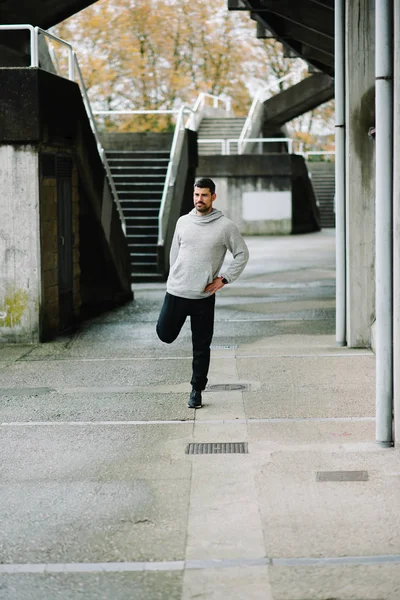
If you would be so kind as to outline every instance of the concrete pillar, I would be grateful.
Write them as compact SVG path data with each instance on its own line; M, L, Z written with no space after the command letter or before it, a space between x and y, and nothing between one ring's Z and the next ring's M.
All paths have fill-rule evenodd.
M394 201L393 214L393 386L394 408L394 437L395 445L399 445L400 441L400 329L400 0L395 0L394 5L394 137L394 178L393 183L394 187L393 194Z
M39 341L39 311L41 290L40 273L40 254L38 153L36 149L28 145L15 146L7 145L0 145L0 312L0 344L5 342L34 343Z
M347 285L347 342L349 347L369 347L371 342L371 328L375 315L375 277L374 268L375 246L375 152L374 141L368 137L368 131L375 123L374 109L375 101L375 59L374 28L375 4L374 0L346 0L346 112L348 126L346 140L346 187L347 205L346 209Z

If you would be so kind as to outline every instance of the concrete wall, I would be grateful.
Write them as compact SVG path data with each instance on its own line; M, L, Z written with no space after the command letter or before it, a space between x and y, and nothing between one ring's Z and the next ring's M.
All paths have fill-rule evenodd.
M0 69L0 81L3 91L0 98L0 341L26 343L48 339L72 323L75 317L87 317L132 299L128 248L116 207L111 196L107 179L85 111L78 86L74 83L38 69ZM42 155L71 157L72 167L72 246L64 246L64 251L60 250L57 212L59 202L55 173L44 178L40 168ZM62 270L57 269L59 254L69 257ZM59 288L59 274L63 277L63 289ZM72 265L72 283L70 283L70 265ZM71 232L68 228L68 243Z
M346 234L347 254L347 340L349 347L369 347L371 339L370 329L375 317L375 272L374 268L375 250L375 149L373 140L368 137L368 129L375 123L374 108L375 61L374 32L374 0L348 0L346 4L346 118L347 122L346 137L346 191L347 201L346 220L348 225Z
M224 214L236 224L243 235L257 235L290 234L292 229L292 206L291 181L289 177L282 177L275 181L271 178L258 176L245 176L241 177L214 177L217 193L216 208L220 209Z
M39 339L39 310L41 295L40 242L39 213L39 165L37 149L30 145L0 145L0 321L0 342L36 343Z
M235 222L243 235L279 235L319 230L315 206L315 198L302 157L287 155L261 155L219 156L217 161L215 156L200 156L196 177L210 177L215 181L217 194L216 206L229 218ZM300 169L302 160L304 170Z

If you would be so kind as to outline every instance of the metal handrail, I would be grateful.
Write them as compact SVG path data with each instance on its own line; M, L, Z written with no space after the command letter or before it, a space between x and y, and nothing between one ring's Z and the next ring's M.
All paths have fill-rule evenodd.
M290 78L294 76L294 73L289 73L271 84L260 89L254 98L249 112L240 135L240 147L242 147L242 144L248 132L251 128L253 122L253 118L257 108L258 108L258 105L262 103L261 99L265 94L276 86ZM246 142L250 140L246 140Z
M230 97L223 98L223 97L203 92L201 92L198 97L193 107L193 112L197 112L201 106L203 106L206 98L209 98L213 100L213 107L218 108L219 101L220 102L225 104L225 110L230 113L231 109L231 105L232 101Z
M89 120L96 142L99 155L104 166L113 197L117 207L121 221L122 229L126 234L126 224L116 188L112 177L110 168L103 148L101 144L100 137L97 130L83 78L76 55L71 44L62 39L39 27L25 24L19 25L0 25L0 30L28 30L30 33L30 66L34 68L39 68L39 60L38 39L39 33L50 39L62 44L68 48L68 79L75 82L75 75L78 74L79 81L78 83Z
M34 28L37 36L40 33L46 37L60 43L68 48L68 78L73 81L75 80L75 67L76 59L74 51L72 45L64 40L37 26Z
M269 143L280 142L288 144L288 153L291 154L293 153L293 138L264 138L260 137L258 138L247 138L245 143L250 142ZM238 154L241 154L240 149L241 151L241 144L244 143L239 140L241 139L227 139L227 149L228 155L230 152L230 143L238 142Z
M99 110L93 111L93 114L99 115L116 114L123 115L158 114L179 114L179 109L165 109L149 110L145 110L139 109L141 110Z
M180 157L180 153L178 153L178 144L181 130L185 129L184 124L184 116L186 112L193 113L193 109L184 105L183 105L179 111L174 133L167 170L159 212L158 223L158 245L160 246L164 244L164 235L163 226L164 214L166 207L169 191L175 182L175 172L178 166L178 161Z
M98 151L107 175L107 177L111 190L119 215L121 221L121 225L124 233L126 236L126 223L122 208L113 178L111 172L111 170L107 159L105 151L102 145L93 114L81 71L75 52L74 53L74 59L76 71L80 82L80 88L85 107L96 142Z
M27 24L13 24L15 25L9 24L11 25L0 25L0 30L28 30L30 33L30 61L31 59L30 67L38 67L39 65L38 48L37 37L35 34L35 27L31 25Z
M222 155L230 155L230 148L233 143L238 143L238 150L241 142L239 138L231 138L227 139L223 138L205 138L197 141L200 144L205 144L210 143L221 144L222 150ZM293 153L293 144L297 141L290 138L247 138L246 142L272 143L276 142L281 143L288 143L288 153L291 154Z

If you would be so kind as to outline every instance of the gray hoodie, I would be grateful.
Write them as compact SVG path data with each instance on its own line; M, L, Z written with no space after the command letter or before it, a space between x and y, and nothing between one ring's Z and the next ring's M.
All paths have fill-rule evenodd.
M205 287L220 275L226 278L230 283L238 278L247 263L249 256L248 249L238 229L234 223L224 216L220 210L214 209L208 214L204 216L197 216L194 208L190 213L181 217L177 223L170 253L170 271L167 283L167 292L175 296L192 299L199 299L209 297L209 293L204 291ZM219 273L228 249L233 254L233 260L226 272Z

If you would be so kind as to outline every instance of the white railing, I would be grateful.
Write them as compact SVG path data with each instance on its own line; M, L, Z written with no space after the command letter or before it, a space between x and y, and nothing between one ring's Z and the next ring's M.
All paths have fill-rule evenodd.
M74 80L74 70L75 66L74 55L74 51L72 45L64 40L37 26L33 26L28 24L18 24L14 25L0 25L0 30L6 31L7 30L26 30L30 32L30 67L39 68L39 45L38 40L39 34L59 43L68 49L68 77L70 80Z
M219 108L220 104L224 106L224 110L227 112L231 112L231 98L227 97L217 96L212 94L201 92L198 97L193 107L193 111L196 112L200 110L205 106L207 99L211 99L213 108Z
M83 78L76 55L71 44L38 27L27 24L19 25L0 25L0 31L12 30L26 30L30 32L30 67L39 68L39 34L68 48L68 79L74 82L78 74L78 81L84 104L89 120L96 142L98 151L106 172L113 198L117 207L124 233L126 233L126 227L125 220L122 209L114 182L112 178L110 169L96 126ZM61 75L59 68L58 61L56 61L57 72ZM50 55L55 56L54 51Z
M174 186L181 155L181 145L182 139L181 132L185 130L185 125L184 121L186 112L192 113L194 110L186 106L182 106L179 112L176 124L171 148L170 155L161 202L158 220L158 245L160 246L164 245L167 222L166 224L164 217L170 196Z
M278 86L285 81L291 78L295 80L301 80L300 76L294 73L290 73L259 90L254 98L249 112L240 135L240 148L243 148L243 152L244 154L247 142L250 142L249 137L251 136L253 127L256 123L257 119L260 118L259 112L263 107L263 102L267 99L266 95L277 86Z
M233 138L229 139L221 138L216 138L210 139L206 138L202 139L198 139L198 144L217 144L221 146L221 155L231 155L231 147L234 143L238 145L238 152L234 154L241 154L240 149L240 144L251 142L256 142L260 144L267 143L287 143L288 147L288 153L291 154L293 153L293 144L297 141L290 138L265 138L260 137L256 138L249 138L244 142L239 138Z

